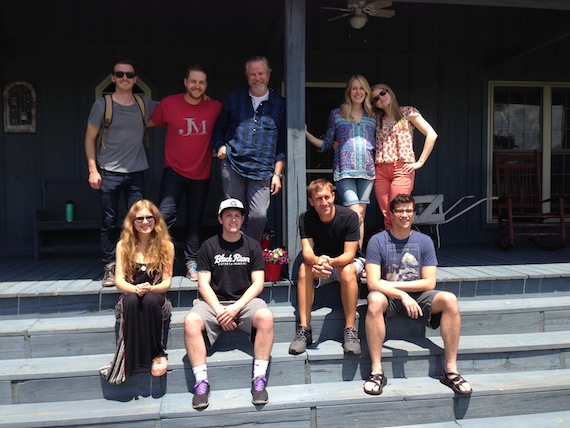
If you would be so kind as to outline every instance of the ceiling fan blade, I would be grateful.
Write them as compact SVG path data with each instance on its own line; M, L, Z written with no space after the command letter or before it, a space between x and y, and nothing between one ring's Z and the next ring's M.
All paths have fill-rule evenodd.
M377 10L384 8L386 8L392 6L392 1L386 0L377 0L366 4L365 7L369 7L371 6L375 8Z
M343 8L327 7L321 7L321 9L330 10L341 11L345 12L349 12L352 10L350 9Z
M327 21L332 21L343 18L349 16L353 15L353 13L351 12L349 13L343 14L335 17L333 18L328 19Z
M381 10L374 11L368 14L371 16L382 18L390 18L394 16L395 15L395 11L393 10L383 10L385 9Z

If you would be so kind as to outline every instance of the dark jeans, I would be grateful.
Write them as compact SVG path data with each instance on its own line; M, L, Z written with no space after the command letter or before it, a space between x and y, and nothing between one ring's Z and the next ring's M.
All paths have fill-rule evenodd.
M99 191L102 214L102 222L100 234L101 238L102 261L105 264L115 261L115 249L119 234L120 223L118 218L119 206L119 199L122 191L124 193L128 209L136 202L143 198L145 184L143 171L132 173L118 173L101 170L102 183Z
M202 219L208 195L210 184L210 180L195 180L184 177L172 170L169 166L163 170L160 189L159 208L163 216L166 223L169 228L176 222L178 208L184 195L186 196L186 219L187 239L185 247L185 258L186 262L191 260L196 261L198 257L198 253L200 246L200 233L202 225Z

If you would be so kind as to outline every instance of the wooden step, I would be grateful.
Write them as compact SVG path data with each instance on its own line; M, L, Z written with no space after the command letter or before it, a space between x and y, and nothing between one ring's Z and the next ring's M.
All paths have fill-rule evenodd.
M114 287L106 288L101 287L100 277L103 272L99 261L78 259L75 265L64 259L50 259L36 262L31 269L29 261L15 260L13 266L7 265L0 284L0 316L5 315L17 316L22 315L106 310L114 308L119 292ZM453 292L461 298L519 295L523 296L537 294L570 293L570 263L535 264L439 267L437 277L437 288ZM175 307L182 308L190 306L197 293L197 284L178 274L174 276L171 289L168 293ZM285 279L274 283L266 283L262 297L270 303L283 304L294 304L296 291L292 281ZM363 287L361 297L365 297L367 287ZM327 290L339 288L330 285ZM88 266L82 268L84 261Z
M452 422L444 422L440 423L397 426L397 428L498 428L507 428L511 427L522 428L558 428L566 426L568 421L570 421L570 411L563 411L543 413L517 415L513 416L501 416L495 417L457 420Z
M191 409L191 393L168 394L161 397L146 397L125 402L101 399L50 403L0 405L0 427L90 426L167 427L190 426L194 427L233 426L311 427L316 426L331 427L348 425L355 428L372 426L381 427L449 422L468 419L523 415L531 413L566 412L570 398L570 369L517 373L471 375L469 380L474 389L472 396L457 396L436 379L427 377L406 379L391 379L380 396L369 396L362 391L362 381L338 382L306 385L268 386L269 403L263 406L251 405L250 385L238 389L224 390L212 389L209 407L202 411Z
M186 356L186 351L182 348L169 350L169 369L167 375L160 379L152 378L149 373L138 373L121 386L113 386L100 379L98 369L112 360L112 353L76 356L4 360L0 372L0 385L5 385L6 393L0 400L0 404L57 401L104 398L115 399L125 399L156 394L175 393L191 391L194 383L194 378ZM462 338L458 356L459 371L468 378L473 374L490 373L500 374L514 372L560 369L567 368L566 358L570 350L570 335L565 331L561 332L502 335L467 336ZM276 386L305 383L309 384L359 380L365 379L370 374L370 360L365 346L361 356L344 355L340 342L329 340L309 347L306 353L294 356L288 354L289 343L277 342L273 348L269 377L271 385ZM389 340L385 342L383 352L383 368L387 378L438 377L442 374L444 360L442 339L438 338L405 340ZM245 339L239 348L217 344L207 358L209 377L212 385L219 389L238 388L251 380L253 348L247 342L245 335L241 335Z
M114 312L108 311L103 313L56 317L55 316L5 319L0 324L0 359L15 358L31 358L64 355L87 355L93 352L93 344L97 343L97 353L114 352L116 334ZM462 336L487 334L518 333L570 330L570 295L560 295L556 297L541 297L522 299L512 295L508 298L482 299L459 299L462 316ZM340 309L323 306L313 311L313 340L342 340L342 329L344 325L344 318ZM275 342L287 342L292 340L296 326L296 309L289 305L270 305L275 317ZM424 329L421 325L405 318L388 319L388 338L409 337L439 337L439 330ZM173 311L169 332L168 347L172 349L184 348L183 333L183 318L188 310L178 309ZM366 313L365 301L361 299L359 303L358 320L358 328L361 339L365 339L364 325L360 321Z

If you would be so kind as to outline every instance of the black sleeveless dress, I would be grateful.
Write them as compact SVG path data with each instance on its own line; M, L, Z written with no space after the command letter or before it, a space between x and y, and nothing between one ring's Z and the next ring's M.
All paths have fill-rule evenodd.
M164 327L163 310L167 302L166 295L157 293L151 291L140 297L134 293L124 293L118 301L121 308L121 331L118 339L124 342L125 353L124 357L125 377L128 378L136 369L150 370L153 358L166 355L163 337ZM146 282L153 284L160 281L160 273L149 275L144 264L139 264L133 279L133 284L140 284Z

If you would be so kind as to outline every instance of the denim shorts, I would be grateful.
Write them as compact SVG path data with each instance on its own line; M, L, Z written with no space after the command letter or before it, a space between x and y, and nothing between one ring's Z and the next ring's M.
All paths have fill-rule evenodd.
M346 178L340 180L335 183L336 185L337 192L344 206L348 206L356 204L370 204L370 197L373 187L374 180L369 180L357 178L357 179Z

